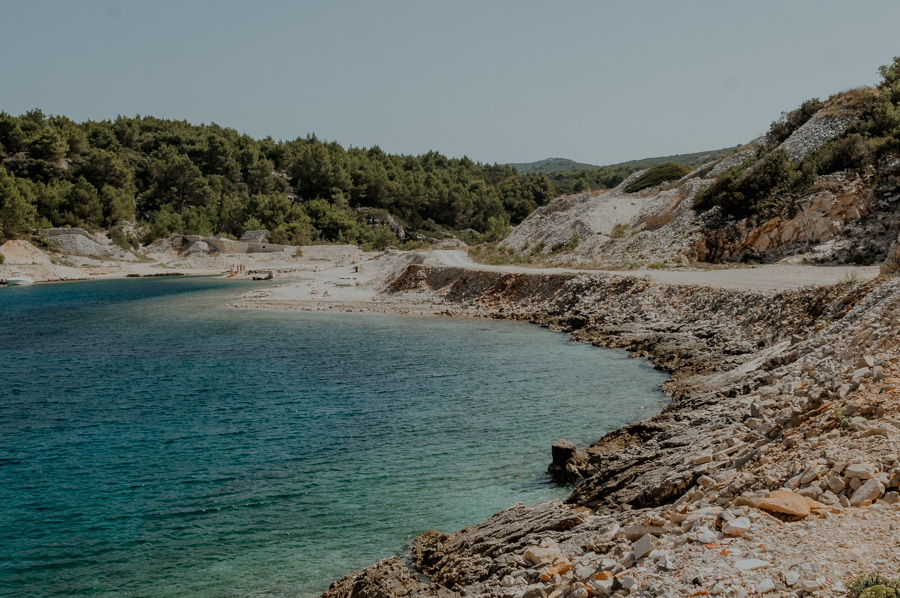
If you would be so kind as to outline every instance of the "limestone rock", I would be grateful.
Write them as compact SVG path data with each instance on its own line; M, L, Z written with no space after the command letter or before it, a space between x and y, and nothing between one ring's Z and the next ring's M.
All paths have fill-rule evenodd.
M853 494L850 499L850 504L855 507L861 505L866 501L874 501L882 497L885 492L885 488L879 479L873 478L862 484Z
M653 536L648 533L643 536L634 543L634 556L635 560L639 560L652 551L655 547L655 542Z
M722 530L726 535L731 535L738 536L742 535L750 530L751 524L750 520L746 517L739 517L723 525Z
M765 511L787 515L794 517L805 517L809 515L811 507L810 503L814 501L795 493L785 490L778 490L770 493L768 497L759 501L758 508Z
M543 581L548 581L556 575L562 575L574 569L574 565L568 560L564 558L555 562L538 576ZM526 559L528 559L527 555L526 551Z
M857 361L856 366L858 368L873 368L875 364L875 358L870 355L864 355Z
M558 559L562 558L561 550L557 547L548 546L546 547L539 547L532 547L526 550L523 555L524 559L533 565L538 566L552 563Z
M757 585L755 590L757 594L765 594L769 592L774 591L776 588L774 581L770 578L766 578L762 580Z
M898 239L890 246L887 257L880 269L880 274L883 276L888 276L897 274L900 270L900 235Z
M331 584L328 590L320 598L353 598L365 596L371 598L395 598L405 595L419 586L414 573L401 565L397 557L392 557L378 562L358 572L353 571Z
M844 475L849 478L858 478L864 480L875 478L875 466L871 463L855 463L847 466L844 472Z
M755 559L748 559L738 560L735 564L736 568L741 571L750 571L763 568L767 568L773 566L769 562L753 558Z

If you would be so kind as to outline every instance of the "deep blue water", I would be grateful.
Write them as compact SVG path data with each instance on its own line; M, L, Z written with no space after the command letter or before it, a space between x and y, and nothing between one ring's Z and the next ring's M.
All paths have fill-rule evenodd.
M666 376L642 362L611 351L568 342L565 335L519 323L374 315L252 311L224 307L241 283L211 279L143 279L0 288L0 596L43 597L61 596L232 597L314 596L343 573L400 551L405 543L428 528L450 531L472 524L511 504L564 496L569 490L552 484L545 474L552 441L564 436L582 445L623 424L656 413L666 398L656 389Z

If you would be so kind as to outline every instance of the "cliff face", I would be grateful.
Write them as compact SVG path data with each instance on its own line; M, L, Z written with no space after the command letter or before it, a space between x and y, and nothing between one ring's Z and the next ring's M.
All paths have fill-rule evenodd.
M881 262L885 259L900 227L900 156L893 155L884 159L864 176L848 173L841 173L820 178L818 185L820 189L796 201L794 208L789 213L770 217L753 217L723 225L707 225L693 243L693 253L700 262L747 258L771 261L793 256L816 262L851 261ZM709 214L706 219L713 220L715 215Z
M570 332L574 340L625 349L673 372L666 386L674 401L658 417L617 430L584 449L562 440L554 445L550 471L562 479L582 479L566 501L511 507L481 524L450 534L427 532L414 541L408 563L386 561L336 582L325 596L476 595L512 598L618 595L683 596L716 586L727 595L748 595L747 588L804 589L816 595L841 595L842 577L857 566L834 546L884 560L884 544L866 544L858 538L885 533L900 522L900 512L889 505L900 504L900 462L893 448L900 435L900 370L894 357L900 344L893 333L900 314L900 281L891 279L778 292L721 289L690 285L666 285L639 278L572 274L513 274L411 265L388 287L389 294L426 293L445 306L446 313L523 320ZM817 563L827 564L827 573L808 568L807 555L791 550L810 534L804 519L818 514ZM412 587L402 582L415 570L431 576L429 584ZM858 507L874 503L878 509L877 520L857 517ZM749 563L764 562L765 576ZM900 564L900 555L891 555L891 566ZM381 575L392 582L368 583Z

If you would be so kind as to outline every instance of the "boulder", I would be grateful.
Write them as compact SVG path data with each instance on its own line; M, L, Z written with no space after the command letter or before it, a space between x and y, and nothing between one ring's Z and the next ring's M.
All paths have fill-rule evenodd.
M739 517L724 524L722 530L726 535L739 536L750 530L751 523L747 517Z
M529 548L524 552L523 556L525 560L533 565L538 566L552 563L557 560L562 558L562 553L558 546L539 546Z
M758 559L752 558L754 559L749 559L739 560L735 563L735 567L740 571L749 571L771 567L771 563Z
M871 463L856 463L848 465L844 472L844 476L848 478L857 478L864 480L875 478L875 466Z
M865 355L860 357L856 364L856 368L873 368L875 365L875 358L870 355Z
M850 498L850 502L851 506L857 507L868 501L873 502L885 495L885 488L879 479L874 478L868 480L857 489Z
M552 457L552 461L548 468L548 472L555 478L561 481L571 481L577 478L577 474L573 472L573 467L569 466L578 458L578 449L573 443L566 439L560 439L553 443L551 449Z
M758 508L768 512L802 518L808 516L812 507L817 505L816 502L808 498L787 490L777 490L770 493L768 497L760 500L758 503Z

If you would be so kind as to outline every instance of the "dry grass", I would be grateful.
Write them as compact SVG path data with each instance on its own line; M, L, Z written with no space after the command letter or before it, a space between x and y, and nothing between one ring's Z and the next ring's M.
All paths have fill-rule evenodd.
M859 87L835 94L824 103L823 116L835 116L843 112L850 111L858 111L874 102L878 97L879 93L879 89L868 87Z
M609 235L613 239L619 239L623 238L628 227L625 223L619 223L614 225Z
M652 231L657 230L670 223L674 217L674 214L670 213L654 216L649 216L642 219L642 229L646 231Z

